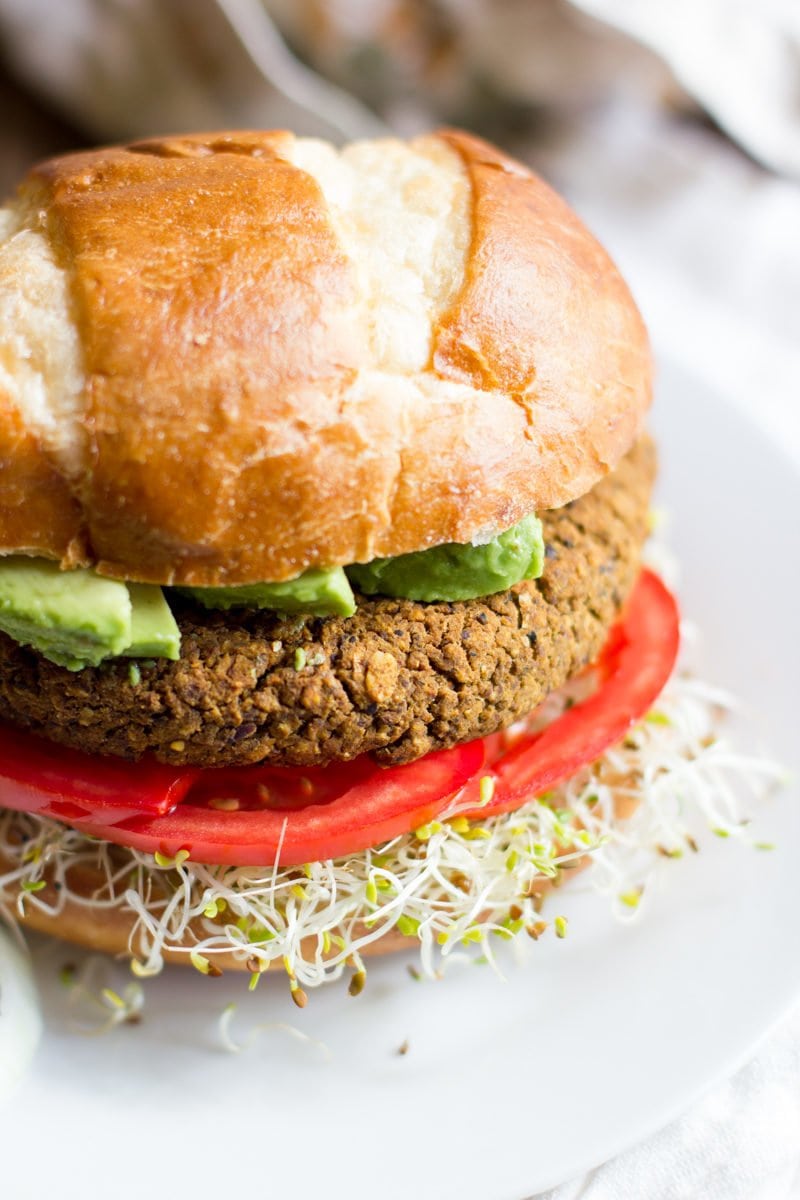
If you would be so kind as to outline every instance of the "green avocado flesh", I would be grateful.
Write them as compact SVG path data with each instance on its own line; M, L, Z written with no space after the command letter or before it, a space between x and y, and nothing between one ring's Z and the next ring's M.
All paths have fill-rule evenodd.
M127 586L132 604L131 643L122 653L127 657L179 659L181 639L180 631L160 586L129 583Z
M177 590L208 608L225 610L235 607L248 607L319 616L353 616L356 608L353 593L344 570L339 567L328 569L310 569L295 579L277 583L261 583L236 587L196 588L181 588Z
M99 576L89 569L62 571L56 563L38 558L11 556L0 559L0 629L20 644L31 646L52 662L75 671L118 655L178 658L181 635L159 587L147 585L131 585Z
M486 543L480 545L451 543L418 552L347 567L347 574L351 582L366 595L378 594L424 601L453 601L473 599L503 591L521 580L537 578L543 572L544 546L541 522L532 514Z
M110 580L83 568L63 572L56 563L38 558L11 556L0 559L0 629L22 645L30 645L50 661L75 671L115 656L178 659L180 655L180 632L161 587ZM540 576L544 559L542 528L536 516L530 516L483 545L451 544L346 568L311 569L291 581L213 588L181 588L177 590L212 610L245 607L319 616L352 616L356 609L351 583L362 592L430 602L468 600L506 590L515 583Z

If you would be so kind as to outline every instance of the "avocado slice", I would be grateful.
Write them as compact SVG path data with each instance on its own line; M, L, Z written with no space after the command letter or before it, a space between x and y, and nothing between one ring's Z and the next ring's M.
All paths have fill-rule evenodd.
M207 608L226 610L235 607L246 607L320 616L352 616L356 609L353 593L343 568L338 567L327 569L310 569L294 579L277 583L259 583L235 587L179 588L179 592L197 601Z
M160 587L126 583L102 577L85 567L63 572L57 563L39 558L12 556L0 559L0 629L22 645L30 645L50 661L74 671L95 665L112 656L179 658L180 632Z
M180 631L160 587L153 585L128 583L127 587L132 605L131 642L122 652L125 657L179 659L181 639Z
M89 665L95 666L106 657L122 653L131 644L132 604L126 583L103 578L85 567L63 572L56 562L16 555L0 559L0 629L20 644L32 646L50 661L74 671Z
M493 539L481 545L449 543L426 550L354 565L347 568L347 575L356 588L366 595L378 594L422 601L456 601L473 599L504 591L521 580L537 578L542 572L544 561L544 546L541 522L532 514Z

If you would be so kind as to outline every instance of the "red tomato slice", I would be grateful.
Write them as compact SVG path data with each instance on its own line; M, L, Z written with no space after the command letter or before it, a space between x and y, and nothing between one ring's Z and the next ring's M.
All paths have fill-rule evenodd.
M0 723L0 804L8 808L62 819L71 825L91 817L112 826L133 816L145 814L160 817L175 808L186 795L200 772L194 768L175 768L152 762L133 763L118 759L92 756L68 749Z
M669 677L679 648L678 613L674 599L656 576L644 570L597 664L601 684L593 695L559 717L541 733L524 735L505 751L501 734L429 755L403 767L380 768L365 756L350 763L310 769L266 767L190 770L84 756L0 726L0 805L54 816L108 841L170 856L186 849L195 861L236 865L292 865L359 852L423 825L446 809L456 793L477 801L473 816L484 818L515 809L596 759L648 711ZM480 778L488 774L494 781L494 794L488 805L477 806Z
M679 648L679 616L676 601L658 577L648 570L642 571L621 619L613 628L597 664L602 680L595 694L569 710L538 734L522 738L494 762L495 754L488 752L491 768L482 774L491 776L494 787L491 802L466 813L467 817L486 818L515 810L600 757L606 749L622 741L628 731L652 706L670 676ZM468 790L478 799L478 781L473 781Z
M325 803L310 803L298 810L288 805L226 812L192 803L192 796L171 814L151 820L135 819L110 829L85 823L80 827L93 835L136 848L173 857L181 850L188 850L191 858L206 863L267 866L279 859L283 865L296 865L360 851L421 826L432 819L484 764L484 746L480 740L430 754L411 764L383 769L364 758L357 761L361 779ZM231 788L226 787L221 798L228 796ZM230 782L235 773L225 772Z

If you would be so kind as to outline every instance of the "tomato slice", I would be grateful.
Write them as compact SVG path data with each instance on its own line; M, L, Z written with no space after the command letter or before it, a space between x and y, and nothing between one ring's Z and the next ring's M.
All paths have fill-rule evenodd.
M76 824L88 818L99 819L110 827L137 815L163 816L178 805L200 773L198 769L169 767L150 761L134 763L112 758L91 756L69 749L0 723L0 804L8 808L53 817Z
M53 816L108 841L172 857L183 849L197 862L247 866L292 865L356 853L419 827L440 814L458 793L460 811L474 797L473 816L483 818L514 810L597 758L647 712L668 680L679 649L679 620L675 600L656 576L644 570L595 667L600 680L597 690L538 733L524 733L507 749L502 734L431 754L403 767L380 768L365 756L349 763L310 769L263 767L200 770L164 767L151 763L134 764L79 754L0 726L0 805ZM489 775L495 787L489 804L479 805L480 780Z
M283 806L227 811L192 803L192 796L168 816L151 820L135 819L110 829L82 825L87 832L136 848L173 857L181 850L188 850L192 860L217 864L267 866L279 859L283 865L296 865L361 851L429 822L483 766L485 751L480 740L430 754L405 766L382 768L364 758L358 761L362 778L326 803L308 803L301 810Z
M646 713L660 694L673 668L679 648L679 616L676 601L658 577L647 569L642 572L620 621L614 626L596 666L602 679L597 691L537 734L522 738L500 756L487 751L490 767L485 773L494 783L490 802L466 812L465 816L486 818L515 810L600 757L605 750L623 740L632 725ZM478 781L472 781L466 800L479 797Z

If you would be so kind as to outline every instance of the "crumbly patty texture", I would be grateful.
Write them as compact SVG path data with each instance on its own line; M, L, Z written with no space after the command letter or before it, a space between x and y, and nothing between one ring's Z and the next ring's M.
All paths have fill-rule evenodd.
M489 734L527 713L595 657L638 572L655 464L653 445L647 439L637 444L617 469L578 501L543 514L547 559L542 577L487 598L464 602L427 603L385 598L361 598L353 618L284 618L263 612L207 612L174 596L172 602L182 635L181 660L134 664L124 659L72 674L0 634L0 716L52 740L90 752L136 759L149 751L164 762L210 766L269 762L306 765L349 759L368 751L384 763L405 763L430 751Z

